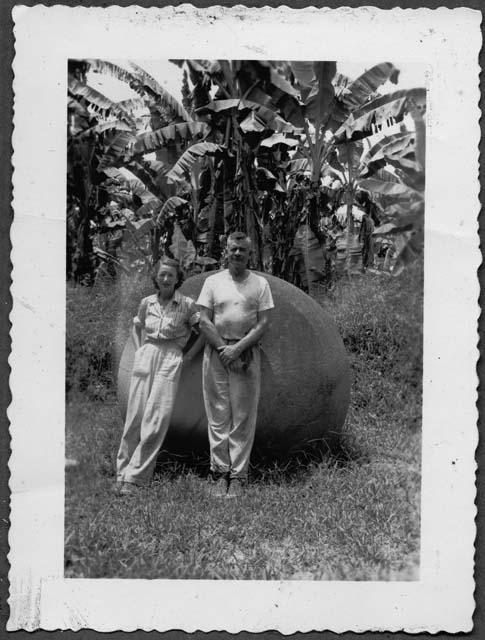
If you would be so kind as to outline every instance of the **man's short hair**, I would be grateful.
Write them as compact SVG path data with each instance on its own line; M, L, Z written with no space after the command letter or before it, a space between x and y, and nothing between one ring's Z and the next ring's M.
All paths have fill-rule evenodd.
M248 245L249 248L251 248L251 240L247 234L241 231L235 231L231 233L230 233L227 239L227 244L232 241L238 242L245 241Z

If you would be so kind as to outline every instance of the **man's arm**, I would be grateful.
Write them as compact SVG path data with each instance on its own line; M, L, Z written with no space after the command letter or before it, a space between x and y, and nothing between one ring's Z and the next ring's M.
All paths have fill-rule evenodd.
M257 343L270 326L271 309L258 312L258 322L246 335L235 344L218 347L217 346L222 363L226 366L234 362L247 349Z
M210 309L200 306L200 317L199 326L200 330L205 337L208 343L212 345L216 349L225 346L225 342L217 330L212 320L213 313Z

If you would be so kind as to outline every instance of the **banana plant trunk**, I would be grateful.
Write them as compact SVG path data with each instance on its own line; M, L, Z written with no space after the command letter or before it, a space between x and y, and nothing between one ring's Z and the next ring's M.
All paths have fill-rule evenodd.
M230 155L224 160L223 171L224 232L226 236L230 231L240 230L246 233L251 240L255 265L258 269L262 269L262 235L259 226L259 205L256 195L256 182L254 170L254 159L250 148L243 138L235 114L231 114L226 131L226 144Z
M347 147L347 156L349 159L348 165L349 177L347 187L347 237L346 248L345 271L350 279L351 274L351 247L353 243L354 231L353 205L354 199L354 180L352 158L351 152L353 151L351 147L352 143L349 141L346 143Z
M160 250L161 230L157 224L152 231L151 244L152 264L154 264L159 260L160 256Z

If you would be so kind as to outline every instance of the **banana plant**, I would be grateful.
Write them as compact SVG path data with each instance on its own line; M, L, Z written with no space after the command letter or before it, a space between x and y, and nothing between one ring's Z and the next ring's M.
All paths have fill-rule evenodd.
M204 141L189 147L168 175L175 181L187 180L190 166L195 166L195 158L215 157L212 172L212 191L204 206L204 211L213 222L210 233L213 238L215 227L225 234L237 228L244 229L252 239L257 266L262 267L263 226L257 189L256 153L260 141L272 133L294 133L296 125L287 119L292 113L285 98L281 103L274 99L277 91L284 98L288 91L294 108L298 106L295 89L273 69L272 64L259 61L218 60L214 61L187 60L179 63L187 66L193 87L191 99L196 117L210 126L211 132Z
M391 235L395 238L399 235L403 236L400 241L402 247L399 253L394 274L400 272L404 264L409 261L411 255L415 255L422 244L422 233L424 206L424 163L423 137L424 131L420 126L422 117L417 109L410 104L409 111L415 110L415 131L398 133L383 138L362 152L358 142L346 142L339 146L339 153L331 162L332 169L337 177L345 184L353 202L357 191L364 191L370 194L373 199L379 201L383 210L382 225L375 232L378 236ZM348 153L349 149L353 151L353 155Z
M165 175L188 145L204 139L208 132L209 127L203 123L192 121L184 108L153 78L136 64L130 63L127 69L110 62L94 59L70 60L68 82L69 100L68 191L73 197L72 208L80 224L77 231L78 239L74 241L75 249L83 256L92 254L91 223L105 198L100 187L106 171L132 172L144 187L130 179L124 181L133 191L135 197L150 191L161 203L175 191L166 181ZM137 94L136 98L115 102L90 86L87 81L88 72L109 75L125 83ZM143 221L153 216L152 203L146 202L141 197L141 206L137 209ZM158 251L157 229L145 224L139 226L152 234L152 250L154 259ZM93 267L91 260L77 260L76 265L84 261L84 271L90 271ZM145 159L145 155L154 152L158 156L156 161ZM140 110L147 112L146 116L139 117Z
M357 141L375 133L377 128L390 121L395 122L402 118L405 112L404 105L406 92L389 96L376 96L376 90L387 81L397 83L399 72L391 63L384 62L373 67L353 81L336 72L336 62L290 62L286 71L293 75L293 83L300 91L304 135L302 144L287 166L288 174L293 175L308 170L311 175L311 180L314 185L331 170L332 159L340 154L340 162L347 165L346 173L347 227L348 234L347 247L347 265L350 265L350 248L353 231L352 205L354 193L355 156L361 149L355 146ZM310 269L317 270L317 265L311 265Z

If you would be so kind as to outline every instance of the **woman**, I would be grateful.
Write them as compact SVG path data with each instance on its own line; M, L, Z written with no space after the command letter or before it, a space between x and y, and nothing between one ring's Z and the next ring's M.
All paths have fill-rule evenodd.
M117 458L117 490L122 495L133 493L140 486L147 486L151 481L158 453L163 443L171 418L183 361L182 351L190 336L192 328L198 323L199 317L194 300L176 291L183 281L183 274L178 261L165 257L153 268L152 279L158 292L142 300L137 315L134 319L133 336L136 348L124 430ZM199 337L185 356L185 360L191 360L203 345L203 338Z

